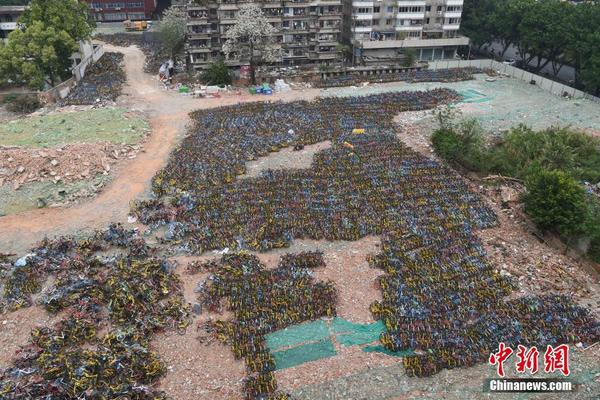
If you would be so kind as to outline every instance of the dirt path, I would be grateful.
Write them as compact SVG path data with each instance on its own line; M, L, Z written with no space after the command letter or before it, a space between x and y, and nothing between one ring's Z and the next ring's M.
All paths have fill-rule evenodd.
M150 119L151 133L144 146L144 151L133 160L115 171L115 177L111 184L96 198L72 207L62 208L48 208L30 211L25 213L0 217L0 252L23 253L44 237L77 233L102 228L113 222L125 222L130 208L130 202L142 196L149 189L151 179L166 162L171 151L185 131L186 124L189 122L188 113L193 110L203 108L210 108L242 102L266 100L279 100L290 101L313 98L319 94L319 89L299 91L291 91L267 97L252 96L248 94L232 95L214 99L197 99L164 89L154 76L143 72L144 54L136 47L118 47L105 45L106 51L116 51L124 53L124 60L127 77L127 85L124 91L125 95L119 99L120 105L129 109L143 111Z

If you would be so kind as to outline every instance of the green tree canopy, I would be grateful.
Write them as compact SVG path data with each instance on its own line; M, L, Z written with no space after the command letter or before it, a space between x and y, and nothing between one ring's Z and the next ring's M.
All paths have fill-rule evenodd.
M39 21L33 21L23 30L16 30L10 33L8 43L0 48L0 75L5 80L10 79L14 82L26 82L30 88L39 90L43 89L46 83L53 86L60 80L70 76L70 55L78 49L77 42L63 30L58 31L54 28L50 27Z
M96 26L95 22L91 17L89 13L89 8L86 3L75 0L32 0L28 7L19 20L19 22L29 26L36 21L40 21L44 23L46 27L52 27L56 32L65 31L74 41L86 40L90 38Z
M556 170L552 171L542 171L532 177L527 186L527 192L524 197L525 210L541 229L554 231L566 236L572 236L583 232L585 228L586 217L588 212L584 188L567 173L562 171Z
M231 83L231 75L228 67L222 58L209 64L208 68L203 72L201 79L206 83L210 85L226 85Z

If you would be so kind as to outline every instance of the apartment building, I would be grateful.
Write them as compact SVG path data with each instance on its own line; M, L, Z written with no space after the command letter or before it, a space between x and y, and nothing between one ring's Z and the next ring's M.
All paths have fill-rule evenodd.
M9 33L17 29L17 20L25 10L26 6L0 6L0 41L7 39Z
M269 21L277 30L275 40L281 47L282 65L298 65L310 63L322 63L340 60L341 55L336 45L342 40L342 27L343 9L342 0L298 0L292 1L270 0L258 2ZM222 56L221 49L227 30L235 23L239 6L245 1L235 0L191 0L187 6L187 24L188 34L186 46L189 62L195 70L204 69L210 62ZM245 64L247 60L233 60L228 63L234 67Z
M347 41L352 43L355 62L359 64L391 63L402 61L407 49L414 49L419 60L454 59L458 46L469 45L469 39L458 34L460 26L463 0L391 0L369 1L346 0L344 12L344 35Z
M91 13L95 20L101 22L109 22L131 20L146 20L151 19L156 8L156 0L85 0L89 5L91 9Z

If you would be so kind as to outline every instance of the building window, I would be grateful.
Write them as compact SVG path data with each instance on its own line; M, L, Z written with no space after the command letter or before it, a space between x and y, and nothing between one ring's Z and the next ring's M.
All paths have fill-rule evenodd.
M426 12L430 12L431 11L431 7L432 6L429 5L425 6L425 10Z
M386 19L386 25L392 25L393 20L391 19Z
M414 6L412 7L399 7L398 9L398 13L416 13L421 12L423 11L422 7Z
M379 13L380 11L380 6L376 6L373 8L373 12L375 13Z
M460 6L447 6L446 9L447 12L457 12L461 11L462 7Z
M127 18L127 14L125 13L107 13L105 14L104 15L104 20L109 21L113 20L111 21L126 20Z
M437 6L437 11L442 11L442 6Z
M412 31L414 32L410 32L409 31L408 36L413 38L417 38L421 36L421 32L417 31Z
M130 20L142 20L146 18L145 13L128 13L127 15Z
M360 14L367 14L371 13L371 8L361 7L357 9L357 13Z
M91 5L93 9L103 9L103 7L102 3L92 3L92 5Z
M448 24L453 25L461 24L460 23L460 18L448 18L450 19L446 19L448 20Z
M387 12L389 13L393 13L394 11L394 7L392 6L388 6L387 8Z
M127 7L130 8L142 8L144 7L144 3L142 2L129 2L128 4L127 2Z

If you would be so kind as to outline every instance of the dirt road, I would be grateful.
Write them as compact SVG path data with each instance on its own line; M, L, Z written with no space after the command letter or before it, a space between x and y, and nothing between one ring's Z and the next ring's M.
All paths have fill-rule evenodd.
M314 98L320 90L291 91L267 97L259 97L246 94L234 95L213 99L197 99L190 96L184 96L164 88L153 75L143 73L144 55L137 47L118 47L105 45L105 50L123 52L127 83L124 91L125 95L119 99L120 106L134 110L140 110L149 117L151 133L144 146L145 151L139 154L137 158L117 169L113 181L98 197L72 207L58 208L45 208L24 213L0 217L0 252L22 253L45 237L78 233L106 227L109 223L126 221L130 206L130 202L144 195L149 188L151 179L166 162L171 151L185 131L186 125L189 121L188 114L192 110L259 100L280 100L289 101Z

